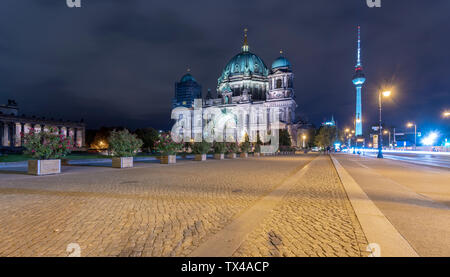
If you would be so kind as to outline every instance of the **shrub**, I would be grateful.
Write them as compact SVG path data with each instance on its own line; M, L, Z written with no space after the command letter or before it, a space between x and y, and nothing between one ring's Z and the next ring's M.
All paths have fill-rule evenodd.
M142 129L136 129L135 133L139 139L140 138L143 142L142 151L152 152L154 149L155 142L158 140L158 131L153 128L144 128Z
M26 134L21 133L21 135L24 139L25 154L31 155L35 159L45 160L50 159L59 159L67 155L73 150L74 147L73 138L54 133L58 130L52 127L48 131L44 131L36 132L33 128Z
M295 150L296 149L290 146L280 146L279 149L280 152L294 152Z
M239 150L238 144L234 142L230 143L227 143L227 153L237 153Z
M207 154L211 148L211 144L205 141L201 141L203 142L197 142L193 143L192 148L194 154Z
M251 147L251 144L247 141L245 141L240 144L240 149L242 153L248 153Z
M213 149L214 147L214 153L217 154L224 154L227 150L227 145L223 142L214 142Z
M156 150L162 155L175 155L183 146L183 144L174 142L171 137L169 133L163 133L165 134L160 134L159 137L158 141L156 141L155 146Z
M113 130L108 138L109 148L113 156L120 157L130 157L134 156L141 147L142 147L143 143L136 135L130 133L128 130L125 129L120 131Z
M261 144L257 143L256 143L254 148L254 152L257 153L261 153Z

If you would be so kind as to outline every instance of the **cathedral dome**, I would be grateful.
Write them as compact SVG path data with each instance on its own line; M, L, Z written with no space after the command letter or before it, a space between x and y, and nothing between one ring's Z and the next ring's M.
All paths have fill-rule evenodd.
M285 58L285 57L281 56L275 60L272 64L272 69L287 67L290 68L291 66L290 62Z
M256 55L252 53L247 51L243 51L232 58L227 64L224 69L220 78L219 77L219 82L225 79L230 76L242 75L246 74L266 76L268 75L268 71L267 67L261 58Z

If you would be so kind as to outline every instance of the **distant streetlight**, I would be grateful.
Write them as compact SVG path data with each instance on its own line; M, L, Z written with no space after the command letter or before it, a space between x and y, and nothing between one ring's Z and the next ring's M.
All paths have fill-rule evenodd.
M383 158L382 149L382 96L384 97L388 97L391 95L391 91L384 91L379 93L379 127L378 146L378 153L377 158Z
M450 118L450 111L447 111L443 112L443 117L446 118Z
M305 141L307 137L305 136L307 135L304 135L302 136L303 140L303 148L306 148Z
M407 127L410 128L412 128L414 125L414 127L415 132L414 130L415 137L414 144L414 148L416 151L417 143L417 125L414 123L409 122L408 124L407 122Z
M389 146L391 146L391 134L390 130L386 130L383 132L386 136L388 133L389 137Z

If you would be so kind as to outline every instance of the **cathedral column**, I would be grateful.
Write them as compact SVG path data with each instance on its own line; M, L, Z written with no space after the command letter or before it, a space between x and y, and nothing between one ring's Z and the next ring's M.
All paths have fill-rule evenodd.
M34 124L34 127L33 127L36 133L42 132L41 131L41 125L39 124Z
M24 123L24 129L23 133L26 134L28 134L29 133L31 128L32 128L32 125L30 123L26 123L25 125Z
M68 131L68 136L73 139L74 139L74 129L73 128L69 128Z
M9 127L8 123L4 122L3 125L3 137L2 142L3 140L3 146L8 147L9 145Z
M21 132L22 134L22 123L18 122L14 124L15 130L15 147L21 147L22 145Z
M76 147L81 148L82 146L82 130L79 128L77 128L76 131L76 142L75 140Z
M65 137L67 137L67 128L63 126L61 127L60 128L60 134L64 136Z
M83 126L82 130L81 145L81 147L85 147L85 129Z

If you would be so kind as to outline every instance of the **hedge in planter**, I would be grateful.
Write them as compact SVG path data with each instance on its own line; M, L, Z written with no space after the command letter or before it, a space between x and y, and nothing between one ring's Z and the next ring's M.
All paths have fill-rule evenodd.
M236 154L239 150L238 144L234 142L233 142L225 144L227 145L227 158L234 159L232 158L236 158Z
M211 144L205 141L201 141L203 142L194 142L192 146L192 150L195 155L195 161L205 161L206 159L206 155L209 151L211 148Z
M259 157L261 153L261 144L257 143L256 142L254 149L254 155L255 157Z
M248 157L248 153L250 149L251 145L248 141L245 141L241 143L240 148L241 153L240 156L242 158L246 158Z
M164 134L160 134L159 139L155 144L155 148L160 152L161 156L160 162L163 164L171 164L176 163L176 155L181 148L183 147L183 143L177 143L173 141L169 133L162 133Z
M138 150L142 147L143 143L136 135L132 134L126 129L118 131L115 130L111 132L108 138L109 148L113 156L112 163L112 167L117 168L126 168L133 167L133 156L135 156Z
M57 134L57 129L50 127L48 131L44 131L36 132L33 128L28 131L30 132L26 134L20 133L24 140L23 146L25 147L24 153L30 155L35 160L28 160L28 174L39 175L57 174L61 172L61 161L60 159L70 153L73 149L74 143L72 138Z
M227 148L225 143L223 142L214 142L213 149L214 147L214 158L220 160L224 159L224 153L226 152Z

